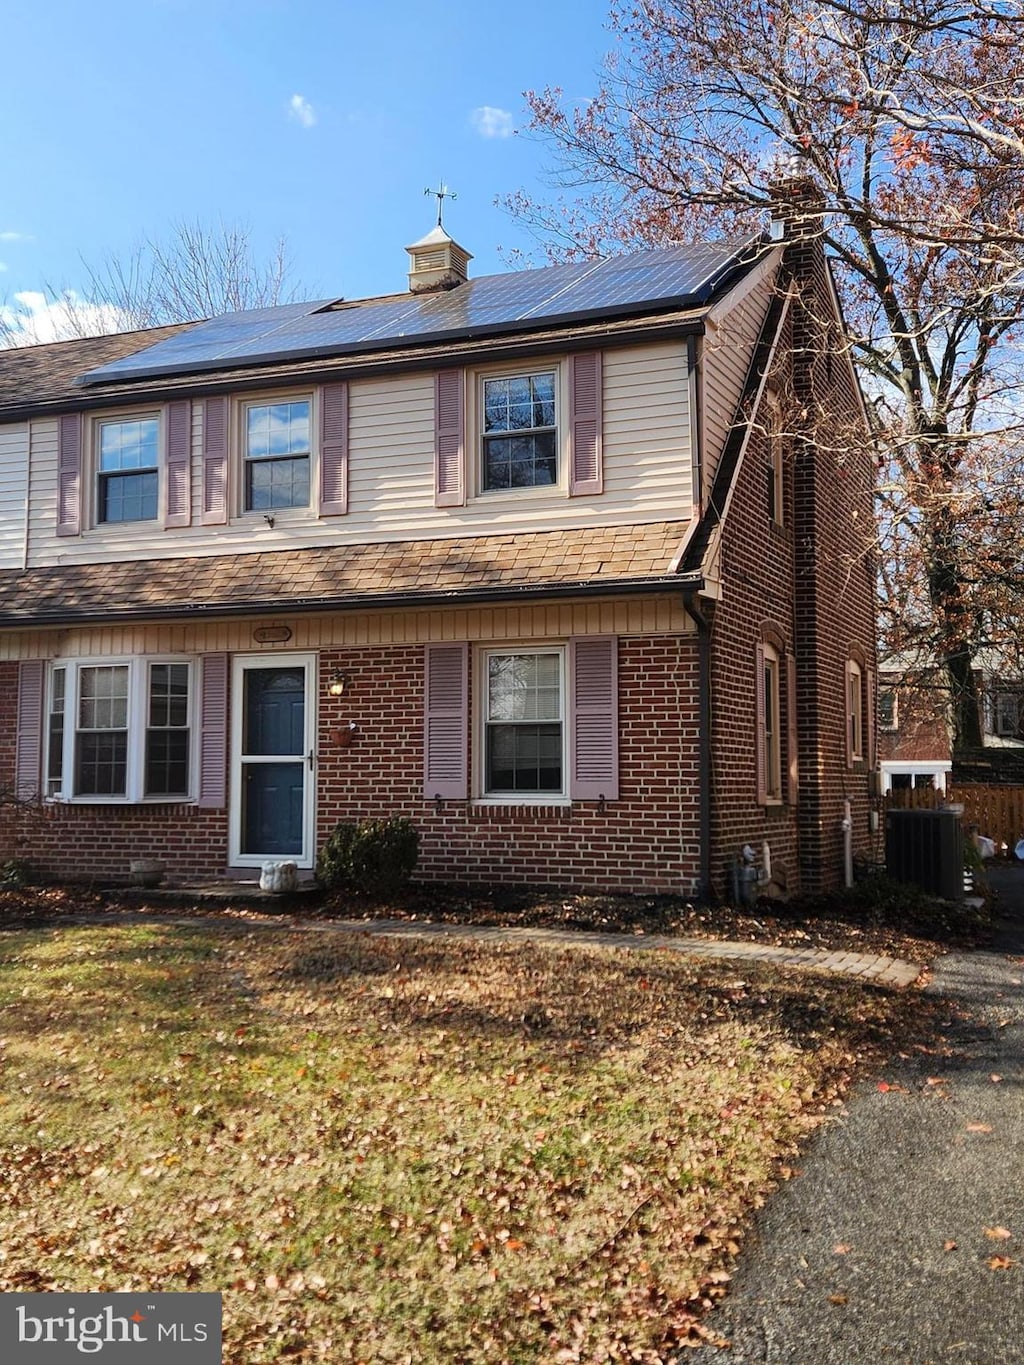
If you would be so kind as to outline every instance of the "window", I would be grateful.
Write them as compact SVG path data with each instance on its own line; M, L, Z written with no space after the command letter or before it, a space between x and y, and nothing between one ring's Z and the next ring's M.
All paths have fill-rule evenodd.
M767 509L770 520L780 527L784 520L784 484L783 480L784 458L784 439L783 435L781 405L778 395L769 389L765 396L765 405L767 432L767 457L766 470L767 492Z
M99 664L88 662L62 664L51 669L47 729L46 788L48 796L64 799L187 799L190 794L192 736L191 717L191 664L186 661L133 660Z
M560 796L564 794L564 662L562 650L506 653L490 652L485 655L484 790L485 795L539 795Z
M277 509L308 506L310 498L311 430L311 399L305 398L286 402L245 404L243 408L244 436L244 510L264 512Z
M897 689L890 687L881 687L878 694L878 722L880 730L891 732L898 730L898 706Z
M482 469L481 486L484 491L516 489L555 485L558 480L556 397L557 375L555 370L482 379Z
M764 799L770 802L780 801L782 793L780 675L779 658L777 652L770 645L764 645L762 659L763 708L761 740L763 759Z
M156 415L121 420L101 420L96 425L96 449L97 489L96 520L100 523L116 523L156 519L158 514L160 422Z
M846 701L848 757L851 762L861 761L864 757L863 702L863 680L860 666L852 660L847 662L846 673Z
M1014 692L996 693L994 712L995 716L995 732L999 737L1018 738L1021 731L1021 694Z

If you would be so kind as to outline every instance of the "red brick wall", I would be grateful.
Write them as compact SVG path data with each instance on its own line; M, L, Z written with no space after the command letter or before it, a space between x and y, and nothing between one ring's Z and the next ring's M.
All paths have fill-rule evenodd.
M838 886L843 878L843 799L851 799L855 857L872 852L868 762L847 767L845 664L858 651L867 669L875 669L872 460L834 312L820 249L814 242L788 249L801 287L785 326L772 379L781 396L783 429L787 435L783 529L772 524L767 511L765 433L755 425L723 530L722 597L714 609L712 642L713 737L712 878L718 892L729 894L727 869L745 843L770 842L774 871L783 862L791 890L813 891ZM798 806L759 806L756 800L755 647L766 625L776 628L796 657L800 782Z
M687 891L698 878L696 648L693 637L622 639L619 652L620 746L620 798L601 811L596 802L563 807L477 807L465 802L446 802L439 812L423 795L423 708L424 652L422 646L391 646L323 652L320 662L318 847L337 821L401 815L411 818L421 833L420 876L425 879L544 883L576 888ZM124 881L132 857L151 856L165 860L171 878L217 877L225 872L228 854L227 812L201 811L190 805L65 805L2 810L0 857L21 856L50 877ZM14 715L8 707L0 720L0 761L6 774L13 774ZM325 682L338 667L349 676L344 697L329 697ZM2 695L16 697L17 665L0 665ZM353 720L357 727L351 743L341 747L335 737Z

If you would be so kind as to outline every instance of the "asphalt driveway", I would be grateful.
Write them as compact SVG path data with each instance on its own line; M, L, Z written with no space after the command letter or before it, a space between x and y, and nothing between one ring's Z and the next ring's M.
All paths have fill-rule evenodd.
M929 991L958 1002L959 1011L951 1010L943 1056L898 1059L895 1065L856 1092L845 1110L818 1134L802 1164L802 1173L771 1198L742 1256L729 1294L710 1322L733 1343L728 1354L709 1346L687 1354L686 1360L841 1365L883 1362L984 1365L1024 1361L1024 869L1015 865L992 873L1003 917L993 951L939 958Z

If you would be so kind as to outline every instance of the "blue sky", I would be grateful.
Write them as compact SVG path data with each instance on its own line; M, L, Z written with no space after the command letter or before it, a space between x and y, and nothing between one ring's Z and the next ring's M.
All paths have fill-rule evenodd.
M407 246L431 228L435 203L422 193L442 177L459 195L445 211L445 226L474 256L475 276L505 269L501 248L537 251L531 236L494 204L495 196L521 188L542 193L550 152L514 131L525 126L523 90L555 83L574 101L593 94L599 62L610 44L606 0L519 0L515 6L434 0L72 0L5 0L2 23L5 57L0 92L0 186L0 301L49 286L81 288L86 262L127 254L144 235L163 236L175 220L245 223L261 256L286 237L295 276L316 296L365 296L404 288Z

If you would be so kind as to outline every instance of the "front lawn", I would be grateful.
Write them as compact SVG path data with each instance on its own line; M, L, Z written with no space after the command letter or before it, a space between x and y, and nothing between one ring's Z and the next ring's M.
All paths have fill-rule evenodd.
M675 1345L699 1338L706 1309L723 1291L746 1221L857 1071L930 1035L935 1009L914 992L892 994L824 975L700 963L680 957L388 939L201 923L26 928L0 934L0 1290L223 1290L226 1365L272 1361L518 1363L672 1360Z

